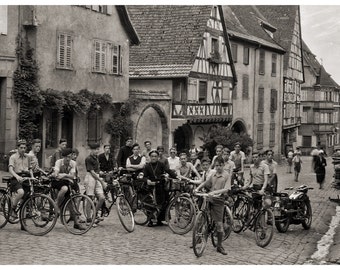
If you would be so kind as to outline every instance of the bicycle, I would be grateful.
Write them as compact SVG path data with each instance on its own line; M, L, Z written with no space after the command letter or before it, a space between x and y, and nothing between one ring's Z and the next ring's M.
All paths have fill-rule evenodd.
M208 201L211 198L218 197L220 196L211 196L207 193L195 193L193 195L202 199L202 204L199 212L196 217L193 229L192 242L193 250L196 256L198 257L202 256L207 244L210 235L213 246L216 247L217 245L217 233L215 223L211 218L210 211L210 207ZM230 209L228 211L228 207L225 203L223 221L224 225L226 218L230 220L229 226L231 226L232 219ZM223 239L221 240L225 241L231 233L227 234L224 231ZM231 231L231 229L228 230Z
M238 196L234 204L233 211L233 219L239 221L239 227L234 226L234 231L237 233L244 231L248 229L254 231L255 235L256 244L261 247L267 246L271 241L273 236L275 220L274 214L270 208L272 204L271 196L267 195L260 195L254 190L248 187L247 191L251 194L249 196L245 191L241 190L238 191Z
M23 177L23 183L28 184L29 192L26 192L23 197L22 202L17 205L16 210L12 209L12 202L11 181L12 177L3 177L2 182L7 184L7 188L2 188L0 191L1 196L0 200L1 204L1 211L3 214L6 221L1 220L0 228L4 227L8 222L14 224L19 222L24 230L33 235L40 236L46 235L48 233L54 228L57 220L57 215L56 206L53 200L48 196L44 194L35 192L35 189L42 189L46 186L49 179L43 178L37 178ZM19 220L17 221L12 218L12 211L19 212Z
M166 212L166 220L171 231L177 234L183 235L190 231L193 227L196 216L196 208L194 203L189 192L185 192L189 190L188 182L186 181L175 179L169 179L170 183L170 187L169 191L171 192L170 199Z
M69 181L65 183L68 187L68 191L65 195L60 207L60 216L61 222L64 226L68 232L77 235L81 235L86 233L92 228L95 221L96 213L95 207L93 202L89 196L79 193L79 190L74 188L78 183L79 179L78 178L73 180L73 182ZM50 186L46 192L49 192L55 201L57 196L57 191ZM50 176L52 181L58 181L52 176ZM80 223L83 225L81 229L78 224Z
M124 194L123 194L120 182L123 176L119 177L113 174L109 174L104 176L108 184L104 191L105 199L103 204L101 208L101 217L107 217L110 213L112 207L116 202L117 208L117 213L120 221L125 230L130 233L134 231L135 223L133 214L129 203L126 199Z

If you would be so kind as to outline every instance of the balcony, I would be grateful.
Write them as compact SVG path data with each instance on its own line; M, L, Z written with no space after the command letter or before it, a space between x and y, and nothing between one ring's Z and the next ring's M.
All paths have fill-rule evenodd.
M183 118L207 120L217 119L222 120L232 120L232 103L220 103L216 104L208 103L188 103L174 102L172 105L172 118Z

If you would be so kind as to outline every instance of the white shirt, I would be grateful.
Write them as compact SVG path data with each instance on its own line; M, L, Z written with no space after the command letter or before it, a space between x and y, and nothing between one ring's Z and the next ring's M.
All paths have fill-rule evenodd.
M175 158L169 157L168 156L169 168L172 170L176 170L176 168L180 166L180 161L179 157L176 156Z

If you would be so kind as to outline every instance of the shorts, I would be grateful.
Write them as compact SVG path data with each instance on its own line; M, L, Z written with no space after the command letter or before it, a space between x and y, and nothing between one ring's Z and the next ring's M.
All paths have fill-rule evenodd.
M90 196L104 194L103 188L101 183L98 180L94 179L92 175L88 172L85 177L84 181L85 191L87 196Z
M210 204L210 211L212 220L213 220L216 222L223 222L224 204L224 199L222 198L213 198Z
M299 173L301 170L301 163L298 163L298 162L294 164L294 170Z
M30 188L28 183L27 182L21 183L15 178L13 177L10 182L11 186L11 192L16 192L20 189L23 189L25 193L29 192Z
M69 187L68 186L70 182L68 180L64 180L60 179L61 180L56 180L52 181L51 186L53 189L57 189L59 192L60 190L63 186ZM71 188L77 192L79 191L79 187L77 183L73 183L72 185L71 183ZM68 192L66 193L69 193L69 189Z

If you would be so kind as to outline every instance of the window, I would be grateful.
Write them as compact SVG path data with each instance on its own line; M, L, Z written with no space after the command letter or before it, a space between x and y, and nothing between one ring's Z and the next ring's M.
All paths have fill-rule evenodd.
M257 127L257 149L262 149L263 147L263 124L258 124Z
M233 61L234 62L236 63L237 61L237 44L231 44L231 48Z
M101 126L102 116L102 112L97 110L93 110L88 113L88 144L95 143L99 143L101 139Z
M121 46L117 45L110 45L111 47L111 61L112 59L111 66L111 72L109 73L116 74L122 74L122 61Z
M219 53L219 48L218 39L216 38L211 38L211 54L214 55Z
M275 77L276 76L277 64L277 54L272 54L272 69L271 76Z
M312 136L302 136L302 146L305 147L311 147L312 145Z
M244 47L243 54L243 64L248 65L249 63L249 47Z
M248 99L249 97L249 79L248 75L244 74L242 78L242 98L244 99Z
M7 5L0 5L0 35L7 35L8 27L8 9Z
M229 81L225 80L222 80L222 102L230 102L232 99L233 90L232 85Z
M50 110L45 113L46 128L46 132L45 147L48 148L56 148L58 145L57 139L58 135L58 114L56 110L50 111Z
M264 75L265 73L265 51L262 49L260 49L260 54L259 69L259 73L260 75Z
M263 114L264 110L264 88L259 88L258 99L258 110L259 114L261 111Z
M207 82L205 81L199 81L199 102L201 103L205 103L207 100Z
M93 72L104 73L108 73L118 75L122 74L122 47L119 45L113 44L109 42L98 40L94 40L94 45L93 66L92 68Z
M58 41L57 60L57 66L58 68L67 69L72 69L72 55L73 39L71 35L70 34L62 33L58 33Z
M270 106L270 112L275 112L277 109L277 90L273 89L271 89L271 93Z
M183 82L181 81L175 80L177 81L173 81L173 100L176 102L185 102L187 99L187 94L185 86Z
M275 145L275 123L270 123L269 141L269 145L270 147L274 147Z
M106 73L106 44L104 41L100 41L96 40L95 42L94 40L94 56L93 71L102 73Z

